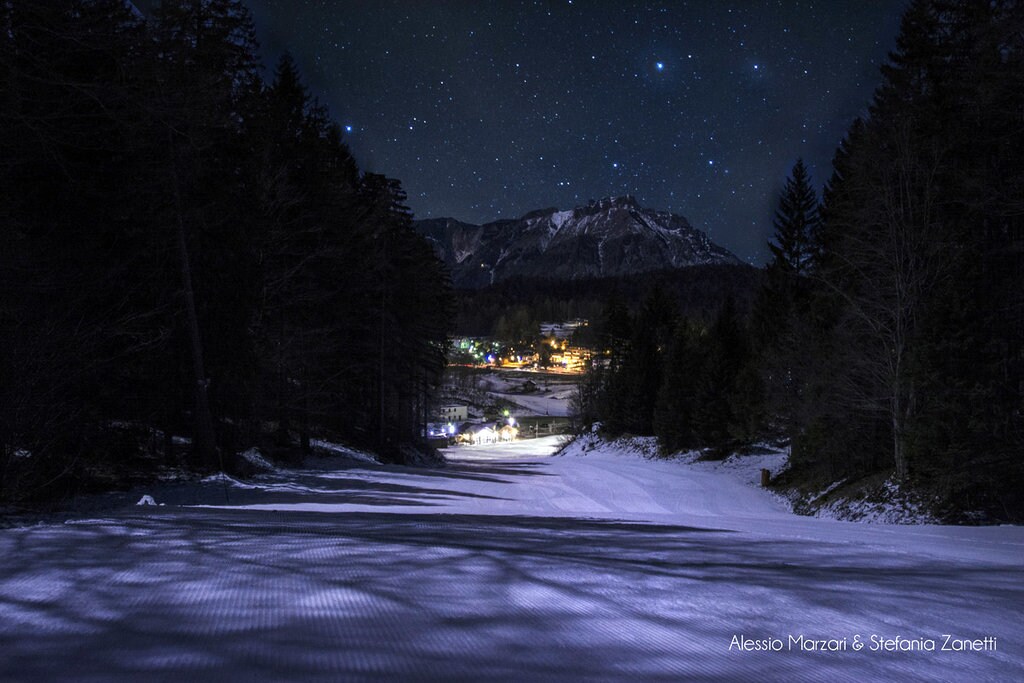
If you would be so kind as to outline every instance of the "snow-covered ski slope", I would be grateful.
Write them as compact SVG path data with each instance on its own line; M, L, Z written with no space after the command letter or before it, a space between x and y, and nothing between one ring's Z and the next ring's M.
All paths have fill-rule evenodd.
M135 507L136 493L120 512L0 532L0 680L414 680L1011 681L1024 679L1024 530L1018 527L968 528L865 525L795 517L773 497L721 472L675 462L654 461L599 445L550 458L556 440L541 439L500 446L458 449L447 469L419 470L333 460L312 471L276 473L244 485L216 482L150 491L162 506Z

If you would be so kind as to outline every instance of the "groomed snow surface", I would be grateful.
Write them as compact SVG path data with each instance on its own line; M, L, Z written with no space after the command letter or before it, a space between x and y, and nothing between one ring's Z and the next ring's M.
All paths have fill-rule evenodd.
M417 680L1007 681L1024 679L1021 615L1024 607L1024 530L1014 527L985 528L869 525L799 517L750 481L759 461L722 466L650 459L635 445L582 439L554 458L558 438L452 450L448 468L431 470L390 467L338 457L320 460L313 470L272 472L246 484L225 477L149 490L158 505L137 507L138 491L115 513L0 532L0 680Z

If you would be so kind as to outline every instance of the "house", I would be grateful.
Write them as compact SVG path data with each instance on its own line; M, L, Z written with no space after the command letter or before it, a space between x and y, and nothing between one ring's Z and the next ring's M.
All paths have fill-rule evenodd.
M501 442L510 442L518 438L518 428L511 425L505 425L497 433Z
M459 443L475 445L494 443L498 441L499 435L492 424L467 424L462 427L456 438Z
M474 445L489 444L497 442L499 438L499 434L491 426L485 425L481 425L471 431L471 437Z
M466 420L468 416L468 407L464 405L447 404L449 405L443 405L438 408L438 412L439 422L450 423L462 422Z

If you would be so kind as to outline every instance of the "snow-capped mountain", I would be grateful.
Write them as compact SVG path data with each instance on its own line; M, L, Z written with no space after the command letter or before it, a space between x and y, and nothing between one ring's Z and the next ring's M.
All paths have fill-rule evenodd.
M535 277L567 279L630 275L650 271L709 264L739 264L740 260L727 250L711 242L705 233L691 226L685 218L671 213L643 208L630 196L606 199L569 210L545 209L532 212L518 219L497 221L483 225L472 225L448 218L422 220L415 223L416 230L432 242L437 254L450 268L454 285L461 288L477 288L514 277Z

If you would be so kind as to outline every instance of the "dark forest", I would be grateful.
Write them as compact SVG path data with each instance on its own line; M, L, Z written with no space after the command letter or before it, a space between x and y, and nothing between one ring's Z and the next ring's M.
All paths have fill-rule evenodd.
M0 497L14 501L59 495L182 464L201 472L235 468L232 454L258 444L286 453L308 447L311 432L332 434L396 458L417 439L427 404L442 371L449 312L447 277L423 240L413 233L399 181L360 172L329 113L310 97L291 59L284 56L267 81L262 79L250 15L238 1L165 2L146 21L119 0L0 4L0 217L4 245L0 258L0 375Z

